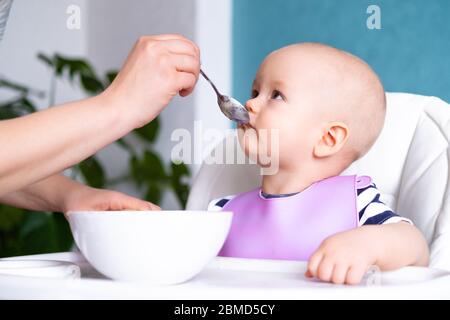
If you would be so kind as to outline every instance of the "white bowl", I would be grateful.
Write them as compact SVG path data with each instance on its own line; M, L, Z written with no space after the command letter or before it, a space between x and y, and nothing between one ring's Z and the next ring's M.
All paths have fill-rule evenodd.
M232 217L232 212L185 211L75 211L69 213L69 220L74 239L78 247L90 264L99 272L112 279L126 281L142 281L154 284L174 284L186 281L198 274L218 253L224 242L230 228Z

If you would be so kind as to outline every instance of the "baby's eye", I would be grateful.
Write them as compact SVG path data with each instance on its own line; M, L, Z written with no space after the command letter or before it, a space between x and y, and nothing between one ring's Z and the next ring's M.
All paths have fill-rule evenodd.
M272 94L271 99L279 100L283 100L284 98L280 91L276 90L274 90Z
M258 91L253 89L251 93L251 99L253 99L257 97L259 93Z

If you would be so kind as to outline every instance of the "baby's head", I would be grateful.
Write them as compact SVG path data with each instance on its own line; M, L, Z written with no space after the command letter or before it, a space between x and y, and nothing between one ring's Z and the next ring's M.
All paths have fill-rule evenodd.
M285 47L273 52L266 57L259 69L253 84L251 98L246 104L250 114L250 122L248 126L240 127L246 131L256 130L256 135L240 135L240 141L247 155L255 159L261 155L262 132L266 133L278 128L278 160L280 169L293 170L297 168L307 168L320 171L325 177L338 174L349 165L368 151L378 137L384 122L386 101L383 86L374 71L362 60L348 53L325 45L313 43L302 43ZM270 157L276 157L273 146L268 150ZM243 136L247 137L244 142Z

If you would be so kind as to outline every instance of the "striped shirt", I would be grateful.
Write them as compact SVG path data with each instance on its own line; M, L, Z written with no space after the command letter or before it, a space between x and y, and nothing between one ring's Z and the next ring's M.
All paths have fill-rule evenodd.
M359 219L359 226L368 225L377 225L393 223L404 221L412 224L412 221L395 213L392 209L380 200L381 195L375 184L373 183L365 187L357 189L357 207ZM212 200L208 207L208 211L220 211L226 203L235 197L234 195ZM261 191L261 197L268 199L273 198L288 197L297 194L297 193L278 195L267 194Z

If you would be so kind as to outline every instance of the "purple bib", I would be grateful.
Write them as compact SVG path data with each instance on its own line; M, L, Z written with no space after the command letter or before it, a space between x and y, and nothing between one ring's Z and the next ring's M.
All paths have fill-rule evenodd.
M327 237L340 232L358 227L358 214L356 204L356 183L360 187L360 179L365 180L364 185L370 184L370 178L366 176L360 177L356 180L356 176L335 176L316 182L300 193L287 197L266 199L262 197L260 188L238 195L225 204L223 210L234 212L231 228L227 239L219 254L219 256L264 259L308 260L311 255Z

